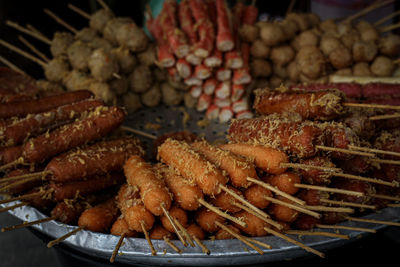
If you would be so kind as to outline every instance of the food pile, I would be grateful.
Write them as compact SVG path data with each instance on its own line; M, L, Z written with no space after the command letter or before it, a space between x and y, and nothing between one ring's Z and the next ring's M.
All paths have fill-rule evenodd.
M250 62L251 74L257 82L254 87L259 88L267 87L274 88L283 84L287 86L299 83L328 83L330 75L369 77L390 77L399 75L399 70L394 62L400 54L400 37L396 34L390 33L386 27L377 27L371 23L362 19L354 21L349 18L340 20L329 19L322 21L315 13L289 13L282 20L270 21L258 21L255 25L243 27L240 37L250 43Z
M321 234L336 238L348 238L347 235L322 231L326 227L340 228L339 223L386 207L398 205L399 197L399 132L383 125L376 125L361 112L356 112L347 106L340 91L332 90L316 92L296 91L271 92L267 90L257 91L255 108L260 115L254 118L234 119L228 130L228 142L218 146L190 134L174 133L159 137L155 142L157 157L155 162L149 160L141 143L137 138L126 135L119 128L124 122L125 114L120 107L106 105L100 100L94 99L91 91L81 90L41 97L34 89L30 79L7 69L7 77L1 78L5 85L17 80L22 82L11 85L19 91L2 86L0 107L1 127L1 170L4 174L0 190L11 198L0 201L2 204L20 199L21 203L14 203L2 210L15 209L24 205L34 206L49 216L45 219L78 226L71 235L83 230L122 236L110 260L115 260L118 250L124 251L122 239L129 237L146 238L153 256L159 253L152 244L153 239L162 239L178 254L191 249L188 245L201 247L205 254L212 253L204 241L210 239L238 239L262 255L266 248L275 247L267 239L257 240L251 237L274 235L321 257L325 254L300 242L296 235L316 234L309 230L320 229ZM5 231L44 222L44 220L2 228ZM54 246L69 236L64 236L51 241L48 246ZM366 152L361 148L372 148Z
M249 70L249 45L239 38L239 28L243 25L252 25L257 21L258 9L253 5L245 6L242 2L231 10L224 0L212 1L182 1L178 4L175 0L166 0L160 14L154 18L148 13L147 26L157 45L157 65L167 69L170 79L178 83L188 86L190 90L184 96L186 106L195 108L200 112L205 112L208 119L226 122L235 117L240 118L251 117L246 87L252 80Z

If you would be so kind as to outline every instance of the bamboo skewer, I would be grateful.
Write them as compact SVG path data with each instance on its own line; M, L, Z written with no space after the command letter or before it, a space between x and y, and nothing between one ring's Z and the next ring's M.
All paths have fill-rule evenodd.
M392 105L375 104L359 103L343 103L344 106L350 107L367 108L387 109L400 110L400 106Z
M125 131L131 132L135 134L136 134L152 139L157 139L157 137L155 136L142 131L134 129L130 127L126 126L120 126L121 129Z
M32 198L38 196L43 195L44 193L39 191L39 192L32 193L30 194L26 194L21 196L15 197L8 199L0 200L0 204L10 203L11 202L19 200L24 200Z
M110 10L109 6L102 0L97 0L97 1L104 9L109 10Z
M365 232L376 233L376 230L372 229L359 227L355 227L339 225L330 225L316 224L316 227L326 229L339 229L355 231Z
M391 31L400 27L400 23L395 23L397 24L394 24L380 28L379 31L382 33L386 32Z
M18 38L22 43L26 46L34 53L47 63L47 62L51 61L46 57L46 55L41 52L28 41L23 37L19 35Z
M31 31L43 37L43 38L47 38L48 39L43 33L36 28L30 24L26 24L26 28Z
M333 176L352 179L373 183L389 186L394 187L399 187L399 183L396 181L394 181L390 182L374 178L370 178L361 176L354 175L341 173L334 173Z
M295 210L305 214L307 214L318 219L319 219L323 216L320 214L315 212L301 206L300 206L282 201L268 196L264 196L264 198L272 203L288 207Z
M247 227L247 224L240 220L222 211L218 208L199 198L198 200L200 204L204 206L208 209L225 218L233 222L242 226L243 227Z
M349 239L349 236L347 235L335 233L318 231L309 231L293 230L289 230L284 232L287 234L298 235L302 236L304 235L323 236L337 238L345 239Z
M17 204L16 204L12 206L1 208L0 209L0 213L3 212L10 210L11 210L21 207L28 205L28 203L22 202Z
M400 224L399 222L385 221L372 219L358 218L347 216L345 217L347 220L359 222L364 222L377 224L381 224L395 226L400 226Z
M297 203L300 205L305 205L305 201L302 200L289 194L288 194L269 184L253 178L251 178L250 177L246 179L249 181L255 183L263 187L272 191L278 195L280 195Z
M201 242L201 240L194 235L192 235L192 237L195 241L201 248L203 252L204 253L208 255L210 254L210 250Z
M245 238L239 234L238 234L234 232L230 229L224 225L217 221L216 220L215 224L239 240L255 250L260 254L263 255L264 253L263 251L254 245Z
M5 65L12 69L25 75L27 75L24 71L5 58L2 56L0 56L0 62L1 62Z
M35 180L42 177L38 176L38 177L33 176L35 177L31 177L23 179L22 179L13 183L9 184L6 185L1 187L0 190L0 191L4 191L8 189L13 188L17 186L25 183L31 181Z
M26 222L16 225L15 225L8 227L1 228L1 232L4 232L18 229L30 226L37 224L38 224L50 221L55 219L55 217L48 217L46 218L45 218L30 222Z
M395 152L391 151L377 149L371 148L362 147L351 145L349 145L347 146L351 149L363 151L368 152L380 154L382 154L396 156L400 157L400 153L399 152Z
M177 252L177 253L181 254L182 252L182 250L180 249L165 236L163 238L164 242Z
M7 20L5 24L16 29L33 37L49 45L51 45L52 41L43 35L27 29L14 22Z
M89 19L91 19L91 15L90 14L75 6L69 3L67 6L69 8L83 17Z
M327 206L313 205L307 205L306 208L313 211L325 211L330 212L347 213L353 213L355 212L354 209L349 208L345 207L331 207Z
M295 184L294 186L298 188L308 189L312 189L317 190L329 192L343 194L356 196L360 197L364 196L364 193L355 191L346 190L342 189L332 188L320 186L301 184Z
M175 218L173 218L173 219L175 223L179 229L183 234L184 235L187 242L193 247L195 247L195 245L190 235L179 221Z
M50 241L47 245L48 248L50 248L59 243L63 241L69 237L84 229L83 227L78 227L76 228L70 232L54 240Z
M359 208L376 209L377 207L373 205L362 204L358 203L350 202L339 201L327 199L322 198L321 200L320 198L320 202L337 205L344 206L354 207Z
M145 228L144 221L142 221L140 222L142 230L145 236L145 238L147 241L150 247L152 255L155 256L157 255L157 253L152 243L148 233L146 229Z
M304 170L315 169L330 172L341 172L342 170L343 169L332 167L328 167L311 165L298 163L281 163L280 166L283 167L289 168L306 169Z
M331 147L330 147L319 145L314 146L319 150L326 151L332 151L344 153L356 155L370 157L375 157L375 154L364 152L356 151L347 149Z
M47 9L44 9L44 12L52 18L58 23L69 30L75 34L79 31L67 23L51 11Z
M185 247L188 245L185 240L182 236L174 221L172 217L166 209L163 203L161 204L161 208L164 214L167 218L168 220L171 224L173 228L179 239Z
M400 10L399 10L397 11L396 11L380 19L373 24L376 28L377 27L381 25L387 21L395 17L400 14Z
M282 228L282 224L281 226L278 222L271 220L271 219L264 216L254 211L246 206L243 205L239 203L236 202L232 204L251 214L264 221L277 228L281 230Z
M389 200L396 201L400 201L400 197L391 196L387 195L377 194L370 194L368 195L374 198L377 198Z
M286 236L283 234L273 230L267 227L264 227L264 230L273 235L281 238L302 248L309 252L313 253L323 258L325 257L324 253L318 251L310 247L305 245L302 243L287 236Z
M15 176L4 178L0 179L0 182L8 182L15 181L23 179L36 177L39 178L43 177L50 173L49 171L40 171L42 172L31 173Z
M112 263L114 262L117 255L118 251L120 248L125 237L126 237L126 233L123 233L120 237L118 243L116 245L110 258L110 262Z
M386 0L388 1L384 1L376 3L375 3L352 15L348 17L344 20L344 23L348 23L369 13L375 10L376 9L383 7L395 1L393 0Z
M0 166L0 171L3 171L12 167L16 165L18 165L24 163L24 161L23 157L21 157L16 160L4 165Z
M0 44L13 51L28 59L29 59L34 62L44 67L48 64L47 63L39 59L28 53L13 45L12 45L5 41L0 39Z
M369 120L376 121L374 120L378 120L391 119L400 118L400 113L396 113L392 114L378 115L369 117Z
M398 160L394 160L378 159L370 159L370 161L384 164L387 164L400 165L400 161Z

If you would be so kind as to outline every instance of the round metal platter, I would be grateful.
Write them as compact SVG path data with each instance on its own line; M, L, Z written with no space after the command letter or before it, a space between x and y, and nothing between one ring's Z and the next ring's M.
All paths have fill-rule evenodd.
M298 246L275 236L258 237L256 239L271 245L273 249L263 249L263 255L248 247L239 240L208 240L203 242L212 253L206 256L199 246L193 247L184 247L178 240L172 241L184 252L180 254L171 249L163 240L153 240L153 244L158 254L153 256L146 240L142 238L125 238L115 262L140 265L187 266L225 266L252 265L294 259L311 255L311 253ZM216 122L204 123L204 114L179 107L167 107L163 106L152 109L143 109L129 115L124 125L131 128L145 132L154 136L159 136L165 133L187 130L207 139L211 142L224 142L228 123L221 124ZM120 237L83 230L65 240L63 244L74 250L87 255L107 260L109 259ZM310 247L322 252L333 249L368 235L368 233L346 230L341 230L342 233L348 235L350 239L344 239L319 236L304 236L288 235L293 239L297 240ZM31 226L52 239L60 237L76 228L76 226L67 225L53 221ZM36 209L29 206L24 206L7 212L23 221L32 221L48 217ZM364 216L364 218L389 221L400 221L400 208L386 208L377 212ZM386 226L379 224L363 223L346 221L340 225L363 227L379 230ZM146 146L149 158L154 159L152 138L138 136ZM18 203L14 202L0 205L6 207ZM336 231L324 229L324 231Z

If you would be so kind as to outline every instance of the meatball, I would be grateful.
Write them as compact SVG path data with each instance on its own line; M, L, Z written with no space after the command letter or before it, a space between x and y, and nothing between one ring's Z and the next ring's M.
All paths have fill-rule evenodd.
M122 46L121 46L117 48L114 48L111 52L116 60L117 60L120 70L123 73L131 73L134 69L137 64L137 61L135 55L131 53L128 49Z
M400 36L395 34L389 34L385 36L384 36L379 39L378 44L379 50L381 54L386 56L391 57L399 56L400 52Z
M110 86L112 92L113 92L118 96L120 96L124 94L128 91L129 87L129 83L127 78L124 76L122 75L118 78L114 79L109 82L109 86Z
M86 27L78 31L75 35L75 39L77 40L81 40L81 41L89 43L90 42L94 39L99 37L97 33L93 28Z
M83 90L88 89L91 83L95 81L94 79L84 72L75 69L70 72L64 77L63 82L64 86L70 91Z
M123 45L130 49L133 52L140 52L145 50L146 49L149 42L149 39L143 29L139 27L134 23L126 23L118 27L116 34L116 39L119 45Z
M392 76L392 74L394 70L395 67L393 62L390 58L383 56L378 56L372 63L370 67L372 73L377 76L380 77L387 77Z
M295 52L291 46L287 45L283 45L281 46L277 46L272 48L270 57L274 64L282 66L287 64L294 59L295 53Z
M149 45L145 51L141 52L136 54L137 58L141 64L148 66L154 66L157 61L157 49L156 45L152 44L153 45Z
M377 54L378 50L376 45L375 44L371 42L358 41L356 42L355 42L352 49L353 57L354 61L359 62L369 62L373 60Z
M310 22L306 14L293 13L289 13L288 15L287 13L286 19L290 19L295 21L298 24L300 31L304 31L310 28L311 24L311 20Z
M106 52L104 49L100 48L94 51L90 57L88 63L92 76L99 81L106 81L110 80L113 76L113 74L118 73L119 69L118 63L110 52Z
M242 40L245 42L253 43L255 40L259 38L260 30L258 26L248 24L244 24L241 26L240 27L238 32L241 39Z
M338 36L338 30L336 22L332 19L329 19L322 21L319 26L320 30L321 30L326 34L328 34L334 36Z
M295 21L291 19L285 19L281 21L280 24L284 32L284 39L286 40L290 40L295 37L298 31L299 31L299 27Z
M56 57L67 54L67 50L69 47L74 41L74 37L71 33L63 32L56 32L53 37L50 48L50 51L53 57Z
M88 89L98 98L103 100L105 103L110 104L115 104L114 101L116 101L116 97L114 93L112 91L110 87L107 83L95 81L91 83Z
M262 40L258 39L253 42L250 48L250 52L253 57L258 58L266 59L268 57L270 50L269 46L265 45L265 44Z
M296 36L292 41L292 45L297 51L303 47L308 46L317 46L319 42L319 38L315 32L311 30L306 30L308 31L305 31Z
M161 84L162 99L164 104L171 106L179 105L183 99L183 97L184 93L175 89L168 83L165 82Z
M94 37L89 43L88 41L88 46L94 50L95 49L101 48L108 52L109 52L113 49L113 45L107 40L101 37Z
M321 51L318 47L312 46L305 46L299 50L296 56L296 60L298 69L306 76L310 79L316 79L320 77L324 73L325 69L325 59Z
M126 109L128 113L132 113L136 111L141 108L142 108L142 104L140 100L140 96L138 94L131 92L127 92L122 98L122 103L123 105Z
M354 76L361 77L365 76L366 77L373 76L368 63L364 62L360 62L355 64L354 64L352 68L353 74Z
M92 49L85 43L79 40L73 43L67 50L68 59L69 59L71 66L75 69L83 71L87 71L88 69L88 62L90 57L92 53Z
M58 56L51 60L45 65L44 72L45 76L48 81L57 82L61 82L66 75L68 75L68 74L70 70L70 66L66 57L62 56Z
M326 35L322 37L320 43L320 48L323 53L325 56L329 56L329 55L332 51L336 49L342 45L341 41L337 38L332 36Z
M273 46L278 44L284 40L285 38L285 34L282 27L277 23L266 23L261 26L260 31L260 37L263 42L268 46Z
M350 66L351 65L353 60L351 52L349 49L342 45L332 51L329 55L329 60L332 65L337 69L342 69Z
M297 66L297 62L295 61L293 61L289 63L287 67L287 71L289 78L292 82L298 82L299 80L300 71Z
M103 30L108 22L115 17L113 13L110 10L106 9L100 9L93 14L91 15L89 23L90 27L97 31L97 32L101 33L104 31Z
M141 95L141 101L145 106L150 107L154 107L159 105L161 101L161 97L162 97L160 88L158 83L156 83L146 92Z
M268 61L260 59L254 59L250 64L252 76L257 78L260 77L268 77L271 75L272 69L270 64Z
M360 37L358 33L359 32L351 33L345 34L340 37L340 42L341 40L342 44L346 46L347 48L352 49L355 42L360 41Z
M118 18L114 18L108 21L104 28L103 33L103 37L109 41L115 46L119 45L118 44L116 37L116 34L118 30L121 26L125 24L131 23L133 22L131 18L125 17L116 17Z
M153 83L153 79L151 71L147 66L141 65L137 67L136 67L129 77L130 90L136 93L142 93L146 91L151 87Z

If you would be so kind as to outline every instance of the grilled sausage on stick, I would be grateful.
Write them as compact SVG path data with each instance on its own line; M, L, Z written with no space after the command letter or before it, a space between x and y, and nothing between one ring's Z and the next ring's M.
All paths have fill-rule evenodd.
M211 164L205 158L190 147L187 143L177 141L172 139L168 139L158 148L158 155L164 163L176 169L184 178L195 182L202 190L204 194L211 195L215 195L219 194L221 190L219 186L227 184L227 179L215 165Z

